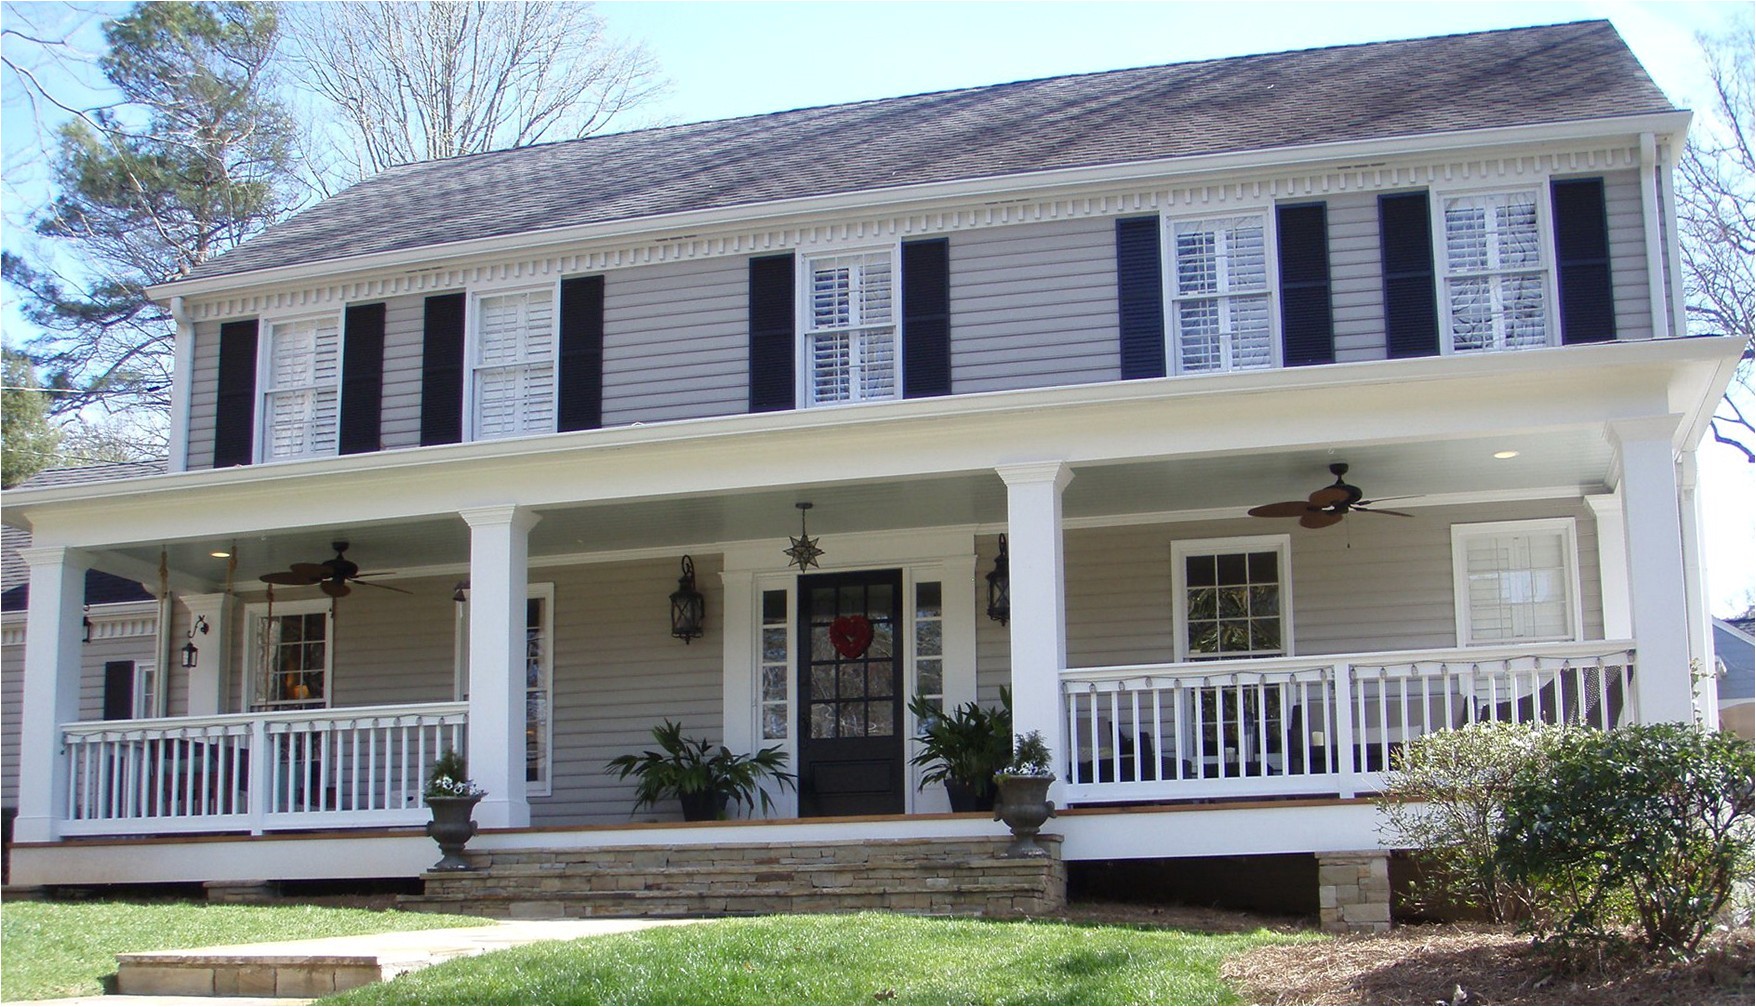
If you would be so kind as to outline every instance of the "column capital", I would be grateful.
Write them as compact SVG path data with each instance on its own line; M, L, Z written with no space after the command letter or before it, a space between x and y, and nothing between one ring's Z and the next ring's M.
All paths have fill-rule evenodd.
M995 471L1009 487L1042 484L1053 484L1056 490L1064 489L1073 477L1073 471L1064 461L1050 461L1004 464L995 467Z
M529 508L514 504L504 504L460 509L457 513L472 529L499 526L509 526L518 531L528 532L541 520L541 516Z
M91 567L92 559L88 554L78 548L63 546L29 546L15 551L32 570L40 567L73 566L83 570Z
M1623 498L1617 493L1586 494L1583 499L1594 515L1600 518L1614 517L1619 519L1624 513L1625 509Z
M1672 441L1684 418L1678 413L1664 415L1614 419L1606 423L1605 437L1613 445L1619 447L1626 443L1640 441Z

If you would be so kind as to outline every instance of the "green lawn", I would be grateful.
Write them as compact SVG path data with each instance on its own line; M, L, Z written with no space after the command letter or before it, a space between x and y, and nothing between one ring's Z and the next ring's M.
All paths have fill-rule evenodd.
M115 954L121 952L176 949L227 944L479 925L487 921L467 917L294 905L244 906L167 901L144 902L90 901L82 902L7 902L0 910L0 954L5 960L0 976L0 998L6 1001L43 999L102 993L102 978L115 974Z
M1228 935L1109 926L910 917L871 913L852 916L793 916L726 920L569 942L547 942L449 962L318 1002L326 1004L1228 1004L1238 1001L1217 973L1222 958L1260 944L1311 939L1265 931Z

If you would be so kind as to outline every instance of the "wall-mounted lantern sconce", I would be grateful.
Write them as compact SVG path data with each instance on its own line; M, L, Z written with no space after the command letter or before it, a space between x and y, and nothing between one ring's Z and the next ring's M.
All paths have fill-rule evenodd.
M92 623L89 617L89 606L86 606L82 615L82 643L88 643L91 641Z
M993 570L986 575L989 601L987 611L989 618L1006 626L1010 620L1009 563L1007 537L1004 533L999 538L999 547Z
M467 602L467 592L470 586L469 579L457 581L452 598L455 603L462 604Z
M687 644L704 634L705 608L705 598L696 587L694 567L691 556L685 555L681 561L681 572L676 590L670 594L671 614L671 635Z
M193 642L194 637L198 632L206 636L210 631L210 627L205 617L198 615L187 634L188 639L181 649L181 664L184 669L194 669L198 666L199 650Z

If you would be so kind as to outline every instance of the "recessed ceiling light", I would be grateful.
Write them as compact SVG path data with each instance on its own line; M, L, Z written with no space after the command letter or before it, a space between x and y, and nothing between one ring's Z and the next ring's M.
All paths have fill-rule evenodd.
M229 551L220 550L209 553L211 557L218 558L228 558L232 555Z
M1520 452L1516 450L1506 450L1493 453L1494 459L1510 459L1519 456Z

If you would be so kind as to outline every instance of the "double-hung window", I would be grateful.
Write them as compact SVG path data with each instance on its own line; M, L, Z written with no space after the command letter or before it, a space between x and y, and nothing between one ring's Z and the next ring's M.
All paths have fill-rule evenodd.
M901 387L897 290L898 248L855 253L803 257L801 267L803 386L802 401L811 406L898 398Z
M1574 525L1570 518L1453 525L1453 560L1459 641L1464 646L1520 641L1572 641L1580 638L1579 580Z
M1450 351L1459 353L1521 349L1549 345L1548 282L1540 190L1530 190L1449 196L1440 199L1444 310Z
M1290 538L1282 535L1233 539L1177 542L1173 546L1176 647L1178 661L1282 656L1291 652L1288 595Z
M481 440L556 431L557 343L556 293L553 286L477 296L474 303L470 377L473 439Z
M1170 321L1170 348L1174 373L1198 373L1274 367L1276 360L1276 340L1274 336L1270 244L1266 214L1254 214L1196 219L1169 219L1165 220L1167 285Z
M250 629L246 667L250 669L249 690L251 709L264 710L313 708L328 706L332 656L329 639L331 604L327 598L274 604L271 616L266 606L252 606L248 613Z
M341 367L341 335L339 315L325 315L269 323L263 361L261 419L262 440L260 457L264 462L335 454L338 444Z

